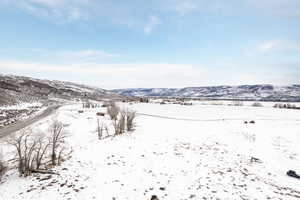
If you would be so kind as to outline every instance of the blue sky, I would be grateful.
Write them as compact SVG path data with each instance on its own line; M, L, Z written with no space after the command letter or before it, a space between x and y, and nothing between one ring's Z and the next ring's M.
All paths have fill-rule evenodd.
M252 84L269 83L279 85L300 84L300 0L294 0L149 0L145 1L135 0L0 0L0 73L22 75L42 78L72 81L93 85L108 89L117 88L142 87L183 87L192 86Z

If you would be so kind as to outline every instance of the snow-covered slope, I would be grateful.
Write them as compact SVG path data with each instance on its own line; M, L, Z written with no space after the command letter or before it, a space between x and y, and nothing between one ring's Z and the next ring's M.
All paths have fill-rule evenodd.
M97 100L105 98L121 98L121 96L105 90L95 87L90 87L85 85L68 82L46 80L36 79L28 77L14 76L8 76L0 75L0 105L8 104L12 104L22 102L42 101L46 100L61 99L86 98L93 99Z
M253 100L280 101L300 101L300 85L281 86L265 85L241 85L239 86L222 86L200 87L188 87L180 89L168 88L147 88L125 89L117 89L112 91L119 94L128 96L151 97L189 97L196 98L219 99L230 99Z

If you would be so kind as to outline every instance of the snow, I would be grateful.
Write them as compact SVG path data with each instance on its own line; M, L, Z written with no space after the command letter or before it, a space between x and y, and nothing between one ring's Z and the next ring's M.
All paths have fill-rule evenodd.
M299 101L300 94L299 85L276 86L272 85L250 85L230 86L226 86L221 86L195 87L188 87L179 89L171 88L139 88L123 89L119 89L113 90L113 92L127 96L147 97L177 97L196 98L221 99L233 99L256 100L264 100L273 101L278 100L295 101Z
M28 109L31 107L41 107L42 105L43 104L39 102L25 103L24 102L14 105L6 106L2 106L1 105L0 110L13 110L11 109L15 110Z
M277 109L270 107L235 106L219 105L202 105L184 106L172 104L161 105L140 103L131 105L123 102L120 107L136 110L138 114L136 121L137 126L135 131L124 135L98 140L96 131L97 123L96 112L103 111L104 108L82 109L80 104L66 105L59 109L55 116L51 116L33 125L34 129L46 132L51 118L56 117L66 125L65 129L70 135L67 141L73 156L56 169L60 175L44 181L37 180L36 176L25 178L18 177L15 170L10 170L4 181L0 186L0 200L15 199L50 199L113 199L148 200L153 195L157 195L159 199L173 200L182 199L299 199L300 180L286 176L286 172L290 169L298 171L300 164L300 150L298 146L300 125L300 110ZM251 156L260 159L262 163L250 162ZM110 121L107 116L98 118L109 125ZM244 121L254 120L255 124L244 124ZM84 113L77 112L84 109Z

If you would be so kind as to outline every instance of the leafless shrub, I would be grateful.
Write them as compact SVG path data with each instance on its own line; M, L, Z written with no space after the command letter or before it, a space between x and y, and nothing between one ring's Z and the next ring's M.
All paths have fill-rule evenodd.
M243 106L244 105L242 101L233 101L231 105L236 106Z
M51 161L52 165L60 164L62 159L62 153L65 148L63 144L66 136L65 132L62 131L63 125L59 121L54 121L51 125L51 136L46 138L44 135L38 135L32 134L32 131L28 129L7 139L7 144L11 145L15 148L16 152L16 156L15 161L16 159L18 165L18 169L20 176L27 176L36 171L39 170L44 162L44 159L47 155L49 149L51 146Z
M87 101L83 103L82 102L83 108L91 108L92 107L92 103L91 103L88 101Z
M65 151L65 146L62 146L58 154L57 164L60 165L62 164L60 163L64 160L62 156L64 151Z
M126 119L126 123L127 131L132 131L135 125L134 120L136 116L136 112L128 110L125 112Z
M37 142L35 152L35 158L34 158L36 166L35 165L36 169L40 169L43 160L48 148L49 148L50 144L50 141L45 138L44 136L41 136L37 138Z
M109 134L108 127L102 122L101 124L100 121L101 120L97 119L97 128L98 138L99 140L103 138L104 129L106 131L107 135Z
M3 156L1 152L0 157L0 180L1 182L2 178L5 173L7 169L7 168L4 161L3 160Z
M109 101L104 101L102 105L101 106L101 107L105 107L114 106L115 104L115 102L111 100Z
M94 108L98 107L98 104L90 102L91 101L87 101L83 103L82 102L82 107L85 108Z
M272 107L277 108L282 108L284 106L282 104L278 103L277 103Z
M112 124L114 129L114 135L120 135L124 133L125 131L125 122L126 116L123 111L121 114L120 112L120 117L114 120L112 120Z
M244 137L244 138L250 142L255 142L256 138L255 134L251 134L247 132L241 132L241 133Z
M24 131L20 134L13 136L7 140L7 143L11 145L16 148L17 153L17 157L16 159L18 163L18 170L21 177L23 175L26 176L30 175L33 168L34 160L34 153L37 142L33 139L31 135L31 131L30 130L28 131Z
M49 139L50 144L51 148L51 162L54 167L57 163L57 158L58 160L57 154L58 148L63 148L60 146L63 146L64 142L65 139L67 135L66 134L63 130L62 132L63 126L64 125L60 122L56 120L54 120L50 127L51 133L51 135Z
M254 107L263 107L263 105L259 102L255 102L251 105Z
M111 103L107 108L107 112L108 114L112 120L117 120L118 116L120 112L120 108L114 103Z
M291 109L299 109L299 107L298 107L294 104L286 103L288 104L284 103L277 103L272 107L276 108L280 108Z
M105 103L100 106L102 107L107 107L109 106Z

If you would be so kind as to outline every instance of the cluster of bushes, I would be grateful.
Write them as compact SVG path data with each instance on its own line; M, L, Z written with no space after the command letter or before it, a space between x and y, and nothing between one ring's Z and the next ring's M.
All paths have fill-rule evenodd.
M300 109L300 107L298 107L294 104L286 103L288 104L277 103L272 107L276 108L280 108L293 109Z
M119 135L121 135L127 131L128 132L133 131L135 125L134 120L136 116L136 112L128 110L122 110L113 102L111 102L107 107L107 113L110 118L112 127L112 131L114 136ZM104 132L105 132L108 136L110 131L108 126L102 122L101 124L98 118L97 128L98 136L99 139L103 138Z
M63 160L63 153L65 149L65 139L67 135L63 130L63 124L55 120L52 123L49 130L50 132L49 136L41 135L34 134L30 129L24 130L20 133L12 136L6 140L6 143L13 147L16 153L14 160L17 164L18 170L20 176L28 176L32 174L32 173L47 172L47 167L52 167L56 165L60 165ZM0 176L1 174L1 166L5 166L0 160Z
M234 106L242 106L245 104L241 101L232 101L232 103L227 105Z
M94 108L99 107L99 105L94 103L92 103L88 101L84 103L82 103L83 108Z
M256 102L251 105L254 107L263 107L263 106L260 102Z
M149 103L149 98L141 98L140 97L139 102L144 103Z

